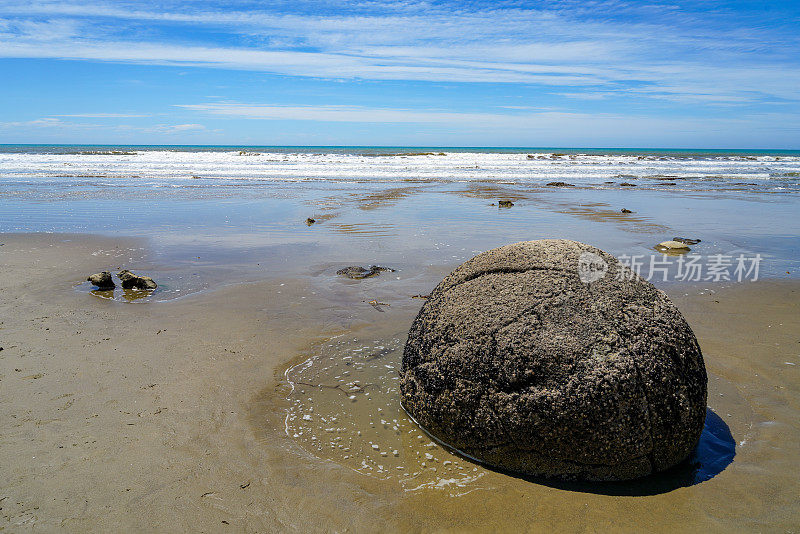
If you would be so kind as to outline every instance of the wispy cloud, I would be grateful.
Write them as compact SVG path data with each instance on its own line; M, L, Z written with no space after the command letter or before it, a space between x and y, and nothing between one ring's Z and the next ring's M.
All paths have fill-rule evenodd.
M336 11L310 12L220 9L212 2L201 5L165 2L160 10L147 10L137 3L114 2L86 4L36 1L23 3L11 1L0 7L0 57L52 58L262 71L284 75L343 79L400 80L477 83L516 83L562 87L558 94L571 99L598 99L608 95L698 103L744 104L755 101L800 98L800 64L796 56L800 38L786 29L768 34L745 19L734 24L722 14L693 15L681 9L662 6L658 17L652 16L653 7L622 2L594 2L595 11L627 13L628 18L590 16L589 7L573 2L544 3L539 9L468 4L439 5L408 2L341 2ZM171 32L175 27L193 29L190 36Z
M59 114L54 116L59 117L84 118L137 118L148 117L148 114L139 114L117 113L78 113L74 114Z
M209 131L203 124L188 123L186 124L174 124L176 125L161 124L151 127L143 128L140 130L146 133L179 134L204 132Z
M422 125L448 125L470 129L501 130L513 130L519 132L541 131L559 133L582 131L612 131L645 132L660 128L667 130L691 130L695 132L711 132L732 129L761 128L780 117L776 114L756 114L726 118L697 118L682 116L655 119L646 115L613 114L607 113L580 113L546 110L522 109L507 113L475 113L446 111L435 109L374 108L362 106L289 106L219 102L199 104L183 104L178 107L206 114L255 120L367 123L410 123Z
M0 129L15 129L19 128L30 129L60 130L69 128L74 129L84 129L97 127L98 125L86 123L71 122L65 121L55 117L45 117L26 121L14 121L0 122Z
M137 132L149 134L191 134L213 132L204 125L196 123L170 124L140 125L124 123L101 124L76 121L65 121L58 117L93 118L138 118L144 115L114 114L107 113L105 114L85 114L63 115L51 117L46 117L25 121L14 121L0 122L0 130L41 131L52 132L67 131L78 131L95 130L109 133L118 132Z

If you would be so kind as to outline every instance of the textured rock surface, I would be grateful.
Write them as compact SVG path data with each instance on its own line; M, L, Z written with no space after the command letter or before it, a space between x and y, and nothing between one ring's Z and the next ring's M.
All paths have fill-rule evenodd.
M563 240L542 240L509 245L480 254L451 273L434 290L411 326L402 361L401 390L403 406L426 430L449 445L488 464L523 473L568 479L619 480L636 478L677 465L689 455L699 439L705 420L707 379L701 352L691 329L666 295L621 265L614 257L586 244ZM581 253L595 263L608 263L605 275L590 283L582 282L577 269Z
M368 268L369 269L359 266L351 266L337 270L337 274L353 279L362 279L377 276L380 272L387 271L394 272L394 269L373 265Z
M113 289L115 285L110 272L105 271L103 272L90 275L86 280L90 282L95 286L102 290Z
M669 241L665 241L658 244L657 247L660 248L673 250L690 249L686 242L674 240Z
M118 277L120 278L122 287L125 289L131 289L152 290L157 288L157 285L152 278L145 276L138 276L128 270L123 270L118 273Z

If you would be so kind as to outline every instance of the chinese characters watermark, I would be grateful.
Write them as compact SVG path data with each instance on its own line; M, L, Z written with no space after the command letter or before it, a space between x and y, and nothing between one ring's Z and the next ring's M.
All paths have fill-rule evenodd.
M657 254L643 255L622 255L618 257L621 267L615 274L616 279L631 281L640 278L650 281L667 281L690 282L757 281L762 258L760 254L751 255L741 254L737 256L721 254L706 256L691 254L672 256ZM578 263L578 273L582 282L589 283L599 280L605 276L609 270L607 262L599 255L589 252L585 252L580 255Z

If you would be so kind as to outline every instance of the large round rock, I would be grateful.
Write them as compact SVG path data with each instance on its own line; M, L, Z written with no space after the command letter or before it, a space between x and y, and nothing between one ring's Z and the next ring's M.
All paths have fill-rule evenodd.
M403 405L422 427L446 444L489 465L521 473L566 479L623 480L642 476L677 465L689 455L699 440L706 413L707 379L702 354L692 330L667 296L608 254L585 244L564 240L540 240L509 245L480 254L453 271L434 290L413 323L403 355L401 388Z

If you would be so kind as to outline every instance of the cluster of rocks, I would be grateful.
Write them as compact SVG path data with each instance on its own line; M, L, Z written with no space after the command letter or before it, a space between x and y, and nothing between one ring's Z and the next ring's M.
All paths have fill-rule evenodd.
M155 281L150 277L137 275L126 269L120 271L117 275L123 289L155 290L158 287ZM111 273L107 271L102 272L90 275L86 280L90 282L100 290L110 290L115 289L116 285L112 277Z
M525 474L565 479L626 480L665 470L685 460L696 446L704 426L706 412L707 378L701 350L689 325L664 293L630 271L613 256L589 245L566 240L539 240L509 245L480 254L457 268L434 289L412 324L402 359L400 391L403 408L429 433L455 449L486 464ZM587 262L603 268L589 282L581 275L580 266Z

